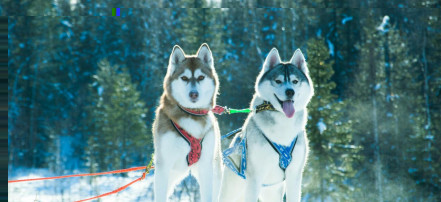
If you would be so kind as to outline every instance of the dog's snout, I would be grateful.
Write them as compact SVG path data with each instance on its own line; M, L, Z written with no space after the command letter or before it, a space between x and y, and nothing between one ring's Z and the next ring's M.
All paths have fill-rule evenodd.
M292 98L293 97L295 93L293 89L287 89L285 92L287 97Z
M196 91L192 91L189 93L189 97L192 99L197 99L198 97L198 92Z

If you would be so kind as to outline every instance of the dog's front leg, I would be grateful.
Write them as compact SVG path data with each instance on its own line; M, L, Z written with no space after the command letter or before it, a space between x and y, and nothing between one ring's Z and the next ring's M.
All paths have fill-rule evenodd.
M156 160L155 166L154 183L154 192L155 202L167 202L169 184L171 179L169 177L171 169L171 165L164 162L157 159Z
M184 158L184 155L182 155L182 147L178 147L174 146L185 142L178 137L173 132L169 132L160 135L156 137L155 142L155 159L154 182L154 188L155 202L166 202L170 192L173 191L174 186L176 182L177 178L176 172L172 176L172 169L175 164L176 166L177 158ZM184 160L181 161L184 162Z
M303 170L306 162L308 151L307 144L305 138L306 133L302 133L304 134L299 135L299 139L293 152L293 161L289 166L286 171L286 202L299 202L301 199L301 189Z
M200 186L201 200L203 202L210 202L214 201L213 192L213 171L214 167L213 162L214 151L215 145L214 132L209 132L205 137L203 141L201 157L198 163L195 175L198 181Z
M213 193L213 201L218 201L221 187L222 173L222 160L220 155L219 148L215 148L214 152L213 167L213 187L212 185Z
M245 202L257 202L258 200L258 196L260 192L262 185L260 178L257 176L250 175L247 179L246 185L245 196Z
M202 202L210 202L214 201L212 190L213 182L213 171L212 160L208 161L202 162L201 163L198 167L197 178L199 182L200 187L201 199Z

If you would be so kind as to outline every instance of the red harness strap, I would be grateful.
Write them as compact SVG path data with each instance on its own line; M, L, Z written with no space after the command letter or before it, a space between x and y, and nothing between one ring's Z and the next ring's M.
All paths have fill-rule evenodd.
M192 136L175 122L171 120L172 125L173 125L178 132L189 144L191 149L187 156L188 167L195 163L199 160L201 155L202 145L203 138L199 139L196 138Z

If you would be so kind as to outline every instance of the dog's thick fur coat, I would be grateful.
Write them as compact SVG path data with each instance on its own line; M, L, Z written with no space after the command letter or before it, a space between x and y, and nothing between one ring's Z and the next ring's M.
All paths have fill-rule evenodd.
M156 111L156 117L153 125L153 129L155 156L155 176L154 183L155 201L160 202L165 202L173 191L176 184L180 182L189 172L196 178L200 185L201 201L206 202L216 201L220 187L221 173L220 140L220 135L217 121L212 112L202 116L198 116L192 115L182 110L178 105L185 108L211 110L215 105L219 82L214 68L212 54L207 44L203 44L199 49L197 55L187 56L179 46L175 46L171 54L167 72L163 83L164 92L161 97L159 106ZM186 159L190 149L189 143L180 135L171 123L171 120L178 124L186 131L194 137L199 139L203 137L201 155L199 160L193 165L189 166Z
M270 102L276 110L250 113L243 126L243 132L247 139L247 169L245 173L246 179L241 178L228 168L224 168L220 196L220 201L225 202L243 201L250 202L262 201L267 202L279 202L283 200L284 193L286 193L286 201L291 202L300 201L301 193L302 172L307 158L308 150L308 143L305 131L305 127L307 119L307 105L314 93L313 86L304 57L300 50L296 51L289 62L281 62L277 49L273 48L268 55L257 79L255 88L256 92L251 102L252 109L266 101ZM284 172L279 165L279 155L265 138L264 135L272 142L283 145L288 146L297 138L295 146L292 152L292 161ZM240 159L240 151L230 156L238 166Z

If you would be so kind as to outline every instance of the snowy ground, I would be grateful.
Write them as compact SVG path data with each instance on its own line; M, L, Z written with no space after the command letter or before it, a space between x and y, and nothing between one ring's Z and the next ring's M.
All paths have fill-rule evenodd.
M20 202L25 201L34 202L65 201L74 201L100 195L118 188L138 178L142 175L142 171L129 172L127 177L122 177L118 174L112 175L107 175L95 177L81 177L29 182L23 182L8 184L8 201L13 202ZM149 174L145 179L134 184L117 194L104 197L101 201L109 202L118 201L153 201L153 174ZM171 201L199 201L198 185L193 177L188 177L176 188ZM9 173L8 180L24 179L45 177L58 176L45 169L15 169L13 173ZM75 174L80 172L72 172Z

